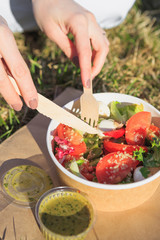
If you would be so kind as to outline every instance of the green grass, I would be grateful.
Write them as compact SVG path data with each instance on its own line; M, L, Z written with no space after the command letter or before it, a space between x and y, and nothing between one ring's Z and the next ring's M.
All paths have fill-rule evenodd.
M104 66L101 72L93 81L94 92L116 92L129 94L143 99L151 104L160 110L160 35L159 24L155 24L155 20L147 15L147 13L142 13L139 8L139 4L136 4L129 13L126 19L120 26L106 31L110 44L110 51L108 55ZM44 33L38 32L32 32L34 33L15 34L17 45L29 67L35 84L38 91L50 99L53 99L67 87L71 86L78 89L82 89L82 86L80 76L80 69L76 68L66 57L60 49L55 44L45 37ZM24 125L28 123L38 112L31 110L24 105L22 111L18 112L11 110L0 95L0 103L1 107L0 112L0 143Z

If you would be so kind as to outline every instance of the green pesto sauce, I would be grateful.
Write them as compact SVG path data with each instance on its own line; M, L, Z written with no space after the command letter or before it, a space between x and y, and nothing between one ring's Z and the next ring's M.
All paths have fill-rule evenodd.
M92 216L92 215L88 201L84 200L84 197L77 193L72 192L74 193L63 194L65 195L59 195L58 197L48 198L48 201L45 201L41 208L39 213L42 223L51 231L57 234L63 235L64 236L68 236L77 235L83 232L87 229L90 224Z

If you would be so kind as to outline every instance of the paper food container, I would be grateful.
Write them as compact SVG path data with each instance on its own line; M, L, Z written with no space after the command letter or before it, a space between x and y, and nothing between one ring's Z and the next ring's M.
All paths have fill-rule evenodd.
M137 207L138 206L148 200L154 193L158 187L160 183L160 171L149 177L141 181L127 184L103 184L89 181L76 176L63 167L57 160L54 155L52 151L51 141L52 139L51 132L56 128L58 124L56 121L52 120L48 127L46 140L49 153L52 159L55 164L61 181L63 185L65 185L80 189L80 191L86 192L91 200L92 200L96 209L102 211L121 211ZM144 107L144 111L149 111L152 115L152 122L160 128L160 112L155 108L151 105L143 100L129 95L124 94L112 93L99 93L94 95L98 101L102 101L108 104L113 101L116 101L128 103L135 103L139 104L142 103ZM73 101L65 105L66 108L71 109L73 104Z

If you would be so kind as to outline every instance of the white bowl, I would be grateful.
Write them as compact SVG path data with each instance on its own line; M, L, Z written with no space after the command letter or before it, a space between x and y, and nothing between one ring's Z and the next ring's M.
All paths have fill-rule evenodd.
M147 200L151 197L158 187L160 183L160 171L149 177L141 181L127 184L114 184L116 185L108 184L103 184L89 181L76 176L63 167L57 160L54 155L52 151L51 141L52 139L51 132L57 127L59 123L51 119L47 132L47 138L46 138L48 150L51 157L56 166L58 173L63 184L80 189L81 191L86 192L93 202L97 210L106 211L120 211L130 209L136 207L141 204ZM151 105L143 100L129 95L116 93L99 93L94 95L98 101L102 101L108 104L112 101L115 101L131 103L138 103L138 104L142 103L144 107L144 111L149 111L152 115L152 121L160 128L160 112L155 108ZM74 101L72 101L65 105L65 108L71 109Z

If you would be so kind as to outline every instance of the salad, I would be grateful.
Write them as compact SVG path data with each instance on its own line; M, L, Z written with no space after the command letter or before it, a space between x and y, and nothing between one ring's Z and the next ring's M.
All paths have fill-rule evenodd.
M160 128L156 126L151 122L152 118L150 112L144 111L144 108L142 104L125 104L113 101L107 106L103 105L104 111L99 113L99 117L98 128L102 130L103 134L102 136L84 133L63 124L59 124L55 130L50 134L53 136L52 143L52 150L57 160L65 168L74 174L90 181L98 182L104 184L115 184L130 183L142 180L152 175L160 170Z

